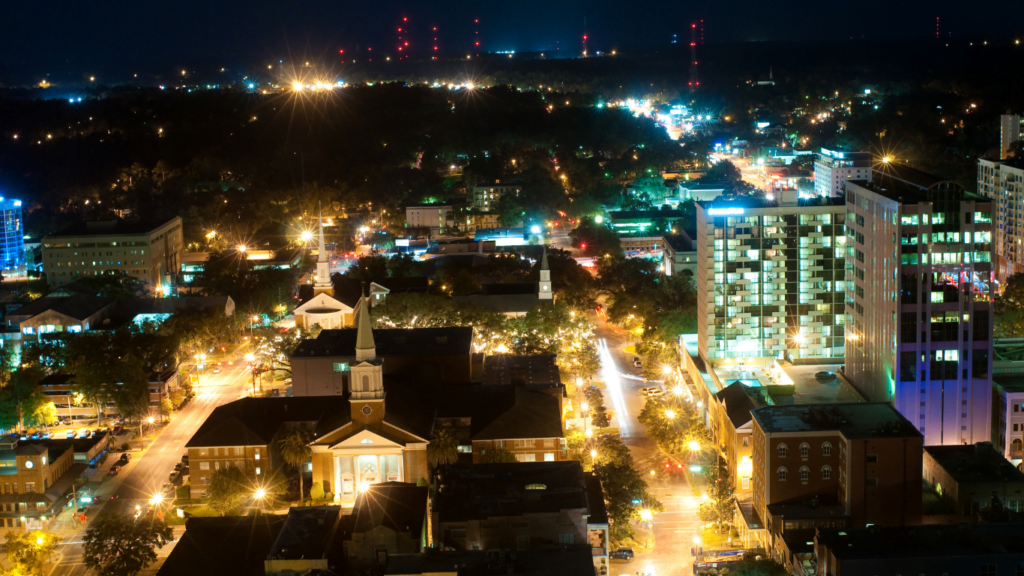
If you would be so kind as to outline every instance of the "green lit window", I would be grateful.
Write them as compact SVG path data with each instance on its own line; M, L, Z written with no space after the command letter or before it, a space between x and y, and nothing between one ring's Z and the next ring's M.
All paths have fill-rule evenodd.
M931 292L931 303L944 303L944 292Z
M347 363L333 363L333 371L336 373L346 373L350 371L349 364Z

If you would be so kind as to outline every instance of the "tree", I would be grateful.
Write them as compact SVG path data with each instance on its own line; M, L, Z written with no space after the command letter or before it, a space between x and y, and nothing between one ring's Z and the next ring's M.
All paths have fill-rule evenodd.
M707 494L708 500L702 503L699 511L702 521L715 523L716 530L720 531L732 521L734 510L735 498L732 494L733 488L733 483L727 467L721 458L717 458L717 464L706 471L708 486Z
M62 538L54 534L41 531L35 531L28 533L9 531L6 535L6 541L3 547L4 551L12 565L10 573L20 575L42 576L44 567L48 564L58 544L62 542Z
M581 249L586 256L621 256L623 252L618 235L610 228L603 224L599 224L588 218L580 220L576 228L568 234L573 248Z
M397 278L401 278L421 276L421 263L409 253L403 253L392 256L387 262L387 269L389 277Z
M788 573L784 566L770 559L757 559L748 557L730 566L730 574L737 576L787 576Z
M160 404L159 411L162 417L166 419L169 419L173 413L175 407L173 401L169 398L162 399Z
M156 560L156 550L170 542L173 537L173 530L161 520L153 517L143 517L137 524L133 517L126 514L101 514L91 524L83 540L83 554L86 567L95 570L99 576L134 576Z
M253 493L251 478L239 467L229 466L215 471L210 479L210 484L204 497L210 509L224 516L240 508Z
M347 277L367 281L377 280L388 276L388 257L377 255L369 255L361 257L355 262L350 265L345 275Z
M304 492L303 485L303 465L310 460L312 453L311 449L309 445L312 441L308 431L304 429L299 428L291 431L279 440L279 446L282 457L286 463L297 468L299 479L299 490L300 502L302 501Z
M315 502L323 500L325 497L325 493L321 482L314 482L311 487L310 494L310 498Z
M144 283L136 277L130 276L124 272L119 270L95 276L82 276L75 281L82 288L101 296L117 300L122 300L136 298L144 293Z
M55 425L58 419L56 406L43 392L36 390L27 398L22 403L22 412L25 423L28 427L45 427Z
M169 399L171 402L174 409L176 409L180 407L184 401L185 397L185 391L180 387L173 390L169 393Z
M607 503L607 510L613 525L613 539L618 542L634 533L629 521L639 519L641 510L648 510L652 513L662 512L665 508L656 498L649 493L647 483L635 468L633 459L628 449L618 438L612 437L600 441L597 446L597 463L593 470L600 479Z
M508 449L499 447L489 450L482 456L480 461L483 463L510 463L517 462L515 455L510 451Z
M430 465L435 468L443 464L450 464L458 461L458 441L453 430L447 427L441 427L435 433L432 439L427 446L427 455Z

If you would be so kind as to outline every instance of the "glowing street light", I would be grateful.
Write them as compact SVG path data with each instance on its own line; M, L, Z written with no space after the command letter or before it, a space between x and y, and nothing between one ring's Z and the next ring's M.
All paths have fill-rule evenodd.
M692 451L696 452L701 450L701 446L699 442L694 440L695 441L690 441L688 444L688 448Z
M673 420L676 416L676 412L670 409L665 411L665 415L668 419Z
M293 90L297 92L301 92L304 88L302 82L298 81L293 81L292 86Z
M151 416L147 418L147 421L149 424L153 424L154 422L154 418L155 417Z
M149 501L150 505L154 505L155 506L161 504L163 500L163 495L161 494L155 494Z
M247 251L247 246L243 244L240 244L237 248L238 252L239 252L243 254Z
M678 385L672 388L673 395L674 394L678 396L682 395L683 391L683 390L682 386Z
M246 361L250 363L254 362L256 356L252 353L247 353L245 356Z
M590 438L593 436L593 430L588 428L585 432L585 437Z
M890 157L886 156L882 158L882 163L889 163L890 161Z
M266 495L266 493L264 489L260 488L255 491L254 496L257 500L262 500Z
M369 490L370 486L370 483L366 481L363 481L358 484L358 491L362 493L364 493Z
M648 522L652 520L653 514L651 510L647 509L640 510L640 517L642 521Z
M582 411L587 411L589 408L589 406L587 402L583 402L582 401L581 406Z
M670 366L666 365L664 367L663 365L662 372L665 374L669 374L672 372L672 368Z
M307 230L302 232L300 237L303 242L310 242L313 238L313 234L312 232Z

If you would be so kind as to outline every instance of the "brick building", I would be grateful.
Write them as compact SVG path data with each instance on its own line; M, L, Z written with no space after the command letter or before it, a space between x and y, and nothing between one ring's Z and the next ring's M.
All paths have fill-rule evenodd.
M923 477L952 507L960 522L977 522L980 514L999 514L1004 508L1016 512L1024 511L1024 473L1008 461L989 443L985 442L972 445L950 446L928 446L924 448L923 463Z
M862 526L867 524L906 525L919 523L922 515L921 479L923 440L921 433L889 404L857 404L767 406L752 410L753 509L766 529L763 544L770 550L778 549L777 542L786 531L821 527Z
M26 530L45 529L46 523L43 519L62 509L67 500L65 494L71 491L72 485L77 481L79 487L85 483L79 480L87 470L87 464L75 463L74 448L68 445L50 445L45 440L23 445L7 435L0 438L0 532L11 529Z

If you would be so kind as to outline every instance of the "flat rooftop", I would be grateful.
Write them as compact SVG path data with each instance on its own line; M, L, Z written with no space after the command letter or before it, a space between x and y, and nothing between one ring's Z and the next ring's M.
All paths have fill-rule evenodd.
M963 557L1010 555L1024 554L1024 523L1014 522L1010 523L933 525L906 527L892 527L874 526L867 528L819 529L816 541L827 546L838 559L870 559L875 560L902 558Z
M940 176L899 164L888 164L883 167L874 169L870 181L848 181L853 184L890 199L905 204L915 204L923 202L933 202L939 199L950 199L962 201L991 202L988 198L968 191L958 184Z
M136 235L147 234L180 218L176 217L169 219L144 218L140 219L125 219L115 218L104 220L82 221L73 224L53 234L46 236L43 240L56 238L82 236Z
M923 450L959 483L992 482L1024 482L1024 473L1011 463L987 441L971 445L925 446Z
M846 201L844 197L825 197L799 198L796 204L784 204L780 202L780 194L775 194L771 200L763 193L751 195L737 196L731 200L721 197L708 201L700 201L696 202L699 209L706 211L710 209L726 209L730 208L747 209L789 208L796 212L801 208L828 207L836 208L832 212L840 213L845 210Z
M548 513L587 508L585 475L578 461L561 462L520 462L504 464L479 464L450 466L445 472L443 484L436 494L433 506L439 522L456 522L479 519L522 516L526 514Z
M817 404L761 407L751 411L754 419L766 433L793 432L837 431L849 439L896 437L921 437L921 432L888 403L859 403L857 404Z

